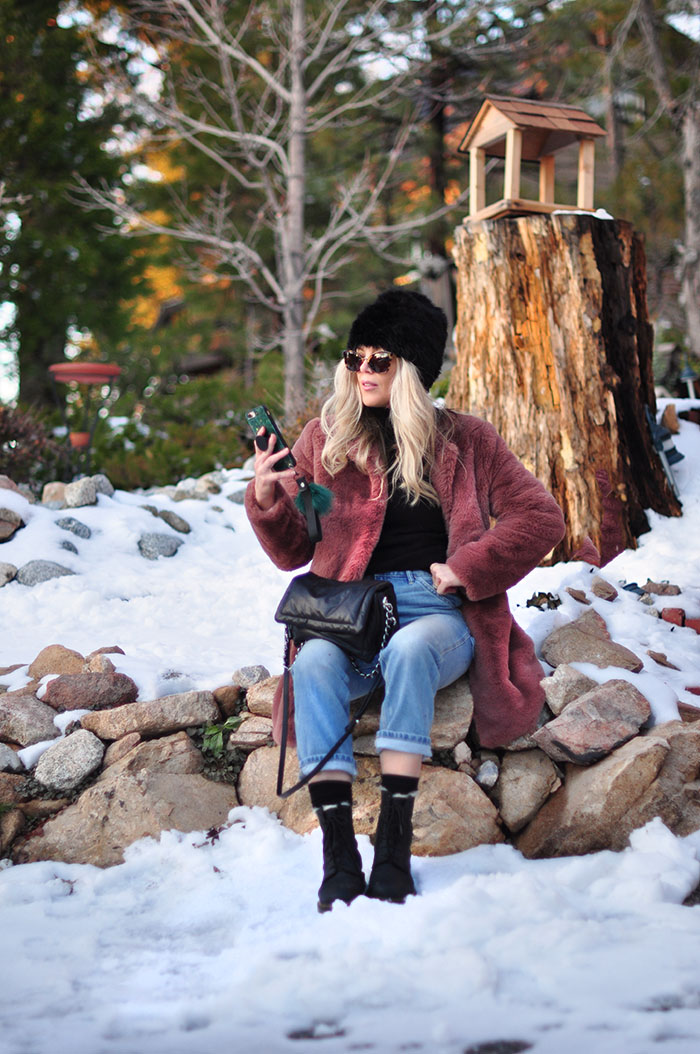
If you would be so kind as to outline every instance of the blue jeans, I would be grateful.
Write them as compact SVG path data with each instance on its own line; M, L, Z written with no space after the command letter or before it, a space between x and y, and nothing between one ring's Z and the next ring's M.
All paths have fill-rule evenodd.
M438 595L428 571L402 571L373 576L378 579L391 581L396 593L400 627L380 654L380 662L385 691L376 743L378 751L391 750L431 757L430 729L432 725L435 693L466 672L473 656L474 642L460 610L461 600L458 594ZM292 666L295 704L295 725L300 772L305 774L312 770L342 734L348 722L350 701L365 695L372 682L360 676L342 649L323 640L313 639L302 647ZM324 767L354 775L356 771L350 735ZM375 663L357 664L367 672Z

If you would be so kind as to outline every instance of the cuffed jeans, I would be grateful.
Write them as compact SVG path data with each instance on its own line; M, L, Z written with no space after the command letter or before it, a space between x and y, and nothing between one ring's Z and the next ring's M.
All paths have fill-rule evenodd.
M380 654L380 665L385 691L376 743L378 751L391 750L431 757L430 729L432 725L435 693L466 672L473 656L474 642L460 610L461 600L458 594L438 595L427 571L403 571L374 575L377 579L391 581L396 593L400 627ZM295 704L295 725L300 772L304 775L313 769L342 734L348 722L350 701L365 695L372 682L359 674L344 652L335 645L315 638L303 645L292 666ZM350 735L324 767L355 776L356 769ZM361 670L370 671L375 663L357 664Z

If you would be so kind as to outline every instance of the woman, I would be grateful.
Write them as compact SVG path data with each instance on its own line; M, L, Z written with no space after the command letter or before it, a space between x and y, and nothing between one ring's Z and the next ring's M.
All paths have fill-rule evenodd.
M416 890L410 869L411 819L423 758L429 757L434 694L470 669L476 729L483 746L498 746L534 729L542 704L541 669L530 640L511 617L505 591L529 572L564 535L563 517L554 500L512 454L490 424L473 417L435 408L428 394L441 369L447 334L446 315L418 292L390 290L363 310L351 327L347 350L335 374L335 394L304 430L293 450L298 468L277 472L273 466L287 452L274 450L274 436L255 456L255 476L246 493L247 514L265 551L280 568L291 571L308 563L318 575L349 581L368 575L391 581L396 591L400 627L379 656L385 691L376 743L381 763L381 804L372 870L366 886L353 829L351 787L356 765L348 739L309 785L312 804L323 832L324 876L319 892L318 910L328 910L337 899L349 903L360 894L401 903ZM292 664L297 750L302 774L309 772L344 731L351 699L366 694L366 684L340 648L319 639L306 643ZM313 551L304 519L292 502L297 471L334 491L333 507L323 520L323 538ZM275 734L278 738L280 715L277 706Z

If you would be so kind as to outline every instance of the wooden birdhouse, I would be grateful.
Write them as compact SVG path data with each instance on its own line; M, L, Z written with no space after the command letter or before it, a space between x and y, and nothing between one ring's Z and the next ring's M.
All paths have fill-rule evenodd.
M470 157L470 219L483 219L530 213L549 213L555 210L576 208L593 212L595 138L606 133L584 110L574 106L506 97L487 96L459 148L459 152L468 153ZM554 203L555 153L576 141L579 145L578 164L578 187L576 205ZM503 198L490 205L486 206L485 163L487 157L505 158ZM537 201L520 198L521 161L539 162L539 197Z

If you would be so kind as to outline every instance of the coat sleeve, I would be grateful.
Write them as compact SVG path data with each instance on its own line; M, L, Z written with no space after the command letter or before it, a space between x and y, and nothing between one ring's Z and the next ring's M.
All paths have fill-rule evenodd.
M301 514L294 504L297 488L293 480L289 484L275 483L273 506L264 511L258 504L255 497L255 480L248 484L245 496L245 509L252 527L264 551L281 570L294 570L307 564L313 556L314 547L309 538L305 517ZM313 441L319 429L318 421L314 420L306 425L299 439L292 449L296 459L299 473L306 476L309 480L313 480Z
M478 601L505 592L529 573L561 539L565 532L565 523L559 506L545 488L518 460L492 426L486 425L476 453L477 491L488 494L488 512L494 523L480 538L458 546L446 561L465 587L468 599Z

